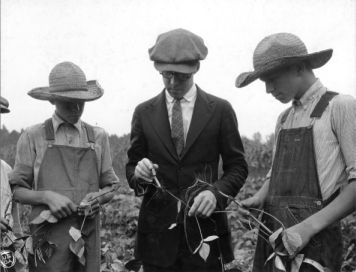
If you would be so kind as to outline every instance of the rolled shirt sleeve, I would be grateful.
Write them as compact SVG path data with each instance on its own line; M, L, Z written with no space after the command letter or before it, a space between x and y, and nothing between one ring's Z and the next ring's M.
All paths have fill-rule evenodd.
M345 171L346 171L347 178L350 182L350 180L356 179L356 100L350 96L345 95L336 97L332 109L332 126L333 130L337 137L341 151L346 167Z
M17 186L24 187L30 189L32 188L34 179L34 164L36 156L35 147L34 149L34 144L31 140L29 135L27 131L24 131L21 135L18 141L17 146L15 164L13 171L9 175L9 182L12 187L13 188Z
M101 168L100 179L99 184L100 188L106 187L119 182L119 180L115 173L113 168L112 165L112 160L110 152L110 147L108 134L103 130L102 129L101 138Z

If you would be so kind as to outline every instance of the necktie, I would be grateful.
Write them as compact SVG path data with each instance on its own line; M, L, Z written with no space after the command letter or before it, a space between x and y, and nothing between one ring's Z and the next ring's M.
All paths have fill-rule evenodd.
M182 110L180 102L182 98L175 100L172 110L171 132L171 136L177 152L178 156L180 156L183 150L184 146L184 134L183 123Z

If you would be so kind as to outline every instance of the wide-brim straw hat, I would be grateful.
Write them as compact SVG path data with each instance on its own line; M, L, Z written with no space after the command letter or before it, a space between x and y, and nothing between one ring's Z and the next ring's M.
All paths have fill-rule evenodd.
M39 87L31 90L27 94L36 99L43 100L62 100L69 101L67 100L91 101L95 100L99 98L103 95L104 91L97 81L93 80L87 81L84 73L79 66L71 62L63 62L56 65L51 71L49 75L49 87Z
M0 105L1 113L9 113L10 111L8 107L9 107L9 103L8 100L1 96L0 97Z
M149 49L149 56L152 61L154 61L154 67L159 71L170 71L182 73L195 73L199 68L199 61L205 59L208 53L208 50L204 43L204 40L199 36L187 30L179 28L181 29L176 29L163 33L159 35L154 46Z
M241 73L237 78L235 84L238 88L246 86L258 78L265 75L296 63L305 62L309 63L310 68L313 69L319 68L328 62L332 55L333 51L332 49L328 49L321 51L312 53L308 53L306 46L300 38L293 34L289 33L277 33L265 37L257 46L253 55L253 61L254 71Z

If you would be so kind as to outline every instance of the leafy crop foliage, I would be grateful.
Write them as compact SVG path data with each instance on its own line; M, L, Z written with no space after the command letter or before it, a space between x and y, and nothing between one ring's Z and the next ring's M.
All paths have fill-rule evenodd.
M124 135L120 137L113 135L109 137L114 169L121 181L121 186L118 192L110 203L102 208L101 215L102 228L100 233L102 240L101 253L102 251L102 262L101 271L128 271L123 265L134 257L133 255L139 210L141 199L134 196L125 179L125 166L127 159L127 151L129 144L129 135ZM254 194L264 182L264 177L268 171L272 161L273 134L266 141L262 141L261 135L257 133L250 139L243 137L243 141L247 160L250 168L249 178L237 197L240 201ZM248 230L244 224L240 221L241 216L239 211L233 203L226 209L229 210L228 217L230 221L235 257L234 265L241 271L251 271L254 252L257 236L256 229ZM342 228L344 239L344 253L343 272L348 272L355 271L356 267L356 214L353 214L342 221ZM4 126L0 131L0 157L13 166L15 158L16 146L20 133L15 131L9 132ZM23 205L22 210L22 224L26 232L28 231L28 221L27 216L29 212L29 207Z

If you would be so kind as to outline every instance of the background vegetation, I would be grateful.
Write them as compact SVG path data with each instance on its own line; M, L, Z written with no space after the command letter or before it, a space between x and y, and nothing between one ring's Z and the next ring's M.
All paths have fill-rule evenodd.
M118 192L112 201L104 207L101 214L102 224L101 234L102 240L102 271L127 271L123 265L133 258L133 250L135 242L138 215L141 199L134 196L133 192L128 187L125 178L125 165L127 158L126 154L129 144L129 135L124 135L120 137L114 135L110 135L110 142L114 169L121 181L121 186ZM247 159L250 169L250 175L245 185L238 195L238 199L243 199L255 193L257 189L262 185L263 179L271 164L273 139L273 135L269 136L266 141L262 141L261 135L257 132L251 140L243 136L244 145ZM250 271L252 264L255 242L256 244L256 230L246 230L239 221L239 212L232 203L228 208L231 228L235 255L235 265L242 271ZM344 257L343 272L347 272L356 271L356 214L353 214L342 221L342 227L344 239ZM21 132L14 131L10 132L4 126L0 131L0 157L13 167L16 150L16 144ZM22 220L25 231L27 228L27 216L29 209L28 207L22 207Z

